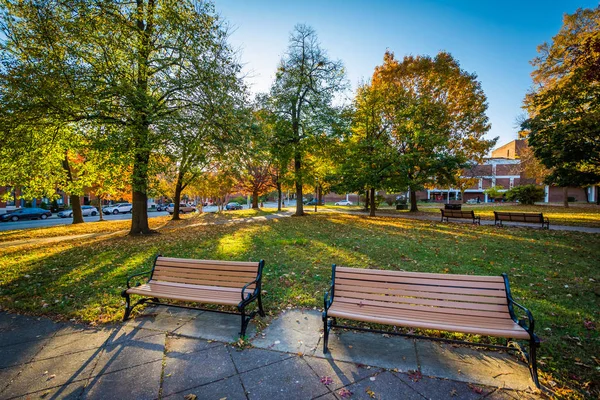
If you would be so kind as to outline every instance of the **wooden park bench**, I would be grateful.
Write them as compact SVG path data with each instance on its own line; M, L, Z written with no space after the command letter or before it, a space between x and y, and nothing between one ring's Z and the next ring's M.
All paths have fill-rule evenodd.
M536 363L536 350L540 342L534 332L534 320L531 312L513 300L507 276L484 276L405 272L337 267L333 264L331 285L324 297L324 354L328 351L328 337L332 327L390 333L368 329L337 324L337 318L387 325L491 336L517 340L526 340L529 344L529 354L525 353L534 382L539 387ZM393 333L400 335L459 343L467 342L422 336L411 334ZM517 343L507 340L507 345L475 345L496 348L508 349ZM527 318L518 320L517 309Z
M265 315L262 307L261 290L261 280L264 261L256 262L249 262L201 260L163 257L159 255L155 259L152 270L129 276L127 280L127 289L122 292L122 296L126 299L126 307L123 320L127 320L135 307L140 304L146 303L186 308L202 309L173 304L161 303L158 299L166 299L187 302L202 303L236 307L241 317L241 327L240 336L244 336L248 323L258 312L261 316ZM142 285L139 281L136 286L131 286L131 280L135 277L142 277L148 275L148 281ZM250 313L246 313L246 307L257 299L258 310ZM131 295L144 296L132 306L130 300ZM239 314L230 312L213 310L206 310L234 314Z
M501 226L503 221L517 222L532 223L541 223L543 229L549 229L549 219L544 217L542 213L532 213L510 212L500 212L494 211L495 220L495 224Z
M480 225L480 216L475 216L474 211L470 210L470 211L455 210L449 209L440 209L442 218L440 219L443 223L445 218L447 223L449 218L467 219L471 219L474 224Z

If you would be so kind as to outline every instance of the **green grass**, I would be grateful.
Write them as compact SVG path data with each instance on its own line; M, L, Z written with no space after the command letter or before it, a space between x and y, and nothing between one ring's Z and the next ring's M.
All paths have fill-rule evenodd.
M565 208L559 205L538 205L528 206L511 203L487 203L478 205L462 204L462 210L472 210L483 219L490 220L494 220L493 210L520 212L528 212L543 213L545 217L549 217L551 225L562 225L577 226L596 227L600 228L600 206L589 204L571 204L569 208ZM419 212L418 215L434 214L438 216L441 215L439 209L445 206L441 203L418 203ZM406 211L396 211L394 206L389 206L383 203L378 210L379 214L402 214L411 215ZM327 205L326 207L332 209L342 211L360 211L363 207L355 206L341 206Z
M120 294L128 274L148 269L158 251L167 256L217 259L266 261L264 284L266 309L273 315L285 307L322 307L322 296L329 283L331 264L412 271L491 275L509 273L513 294L517 300L532 310L536 320L536 330L542 338L540 365L544 379L557 381L560 395L577 397L586 392L591 396L598 396L600 340L599 281L600 235L530 229L497 228L384 217L372 218L349 214L320 213L308 217L283 219L240 225L202 225L202 216L175 222L161 221L160 234L144 237L128 237L123 234L42 245L30 245L0 248L0 305L6 310L93 323L117 321L122 317L123 303ZM81 228L72 226L62 228L60 235L77 234ZM104 225L108 231L122 229L121 225ZM51 228L58 236L59 229Z

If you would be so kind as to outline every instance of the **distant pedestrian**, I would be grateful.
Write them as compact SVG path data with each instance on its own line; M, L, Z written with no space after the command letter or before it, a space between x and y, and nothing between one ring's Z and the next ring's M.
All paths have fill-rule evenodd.
M476 201L478 205L480 202L480 196L477 196L477 197Z

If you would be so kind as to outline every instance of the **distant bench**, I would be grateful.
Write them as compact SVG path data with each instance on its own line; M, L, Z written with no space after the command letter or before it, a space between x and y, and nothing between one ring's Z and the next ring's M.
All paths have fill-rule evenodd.
M509 212L502 212L494 211L495 220L495 224L501 226L503 221L515 222L532 223L536 223L541 224L542 228L549 229L549 219L544 217L542 213L531 213Z
M442 217L441 221L444 222L445 218L447 223L449 218L458 219L471 219L474 224L480 225L480 216L475 216L474 211L467 211L447 209L440 209Z
M328 334L333 327L345 329L368 330L383 333L391 333L353 326L338 325L337 318L379 324L499 337L529 341L528 363L534 383L539 387L536 363L536 350L540 342L534 331L534 319L530 311L513 300L507 275L495 276L462 275L349 268L333 265L331 286L325 294L323 318L324 325L323 352L328 353ZM458 341L407 334L393 333L399 335L454 342ZM511 341L506 346L494 345L482 345L497 348L510 349Z
M258 313L264 317L261 295L261 280L264 261L256 262L246 262L186 259L163 257L159 255L155 259L152 270L129 276L127 280L127 289L121 293L127 302L123 320L127 320L133 308L140 304L147 303L187 308L193 308L179 305L160 303L158 298L189 302L204 303L237 307L241 317L241 327L240 336L244 336L249 321ZM133 277L149 276L147 282L143 284L139 283L132 287L130 283ZM248 314L245 308L256 299L259 309ZM144 297L132 306L130 302L130 295L136 295Z

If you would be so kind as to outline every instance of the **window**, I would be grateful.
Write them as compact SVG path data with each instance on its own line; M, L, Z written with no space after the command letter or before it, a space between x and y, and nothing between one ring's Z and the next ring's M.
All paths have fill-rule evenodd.
M482 190L483 186L483 178L480 178L478 184L478 189L481 190Z

